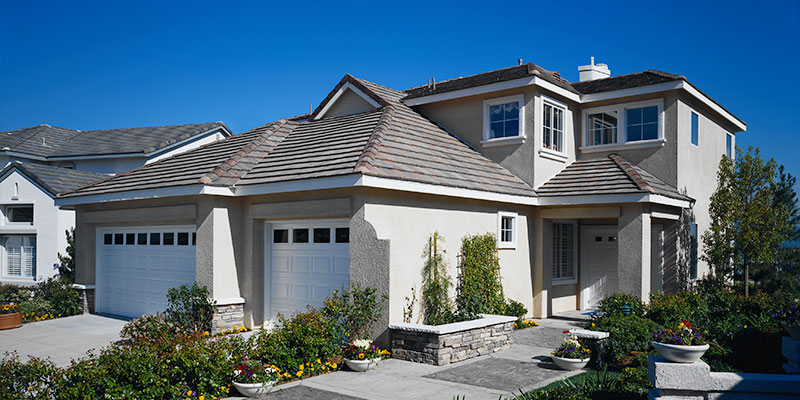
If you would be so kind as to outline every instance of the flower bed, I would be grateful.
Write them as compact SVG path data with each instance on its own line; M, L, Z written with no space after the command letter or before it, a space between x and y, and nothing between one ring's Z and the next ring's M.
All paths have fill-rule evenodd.
M389 327L392 333L392 354L394 358L433 365L446 365L498 351L509 346L511 339L510 334L513 330L516 317L482 314L480 319L441 325L431 325L404 323L391 324Z

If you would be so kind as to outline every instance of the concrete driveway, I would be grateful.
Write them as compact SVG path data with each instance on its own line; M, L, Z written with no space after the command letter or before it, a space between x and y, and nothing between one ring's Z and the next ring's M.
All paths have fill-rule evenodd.
M28 356L32 356L40 358L49 358L58 365L64 367L69 365L71 360L84 357L87 351L94 348L98 349L120 339L119 332L127 321L120 319L90 314L80 315L24 324L21 328L0 331L0 354L7 352L16 351L23 360L27 360Z

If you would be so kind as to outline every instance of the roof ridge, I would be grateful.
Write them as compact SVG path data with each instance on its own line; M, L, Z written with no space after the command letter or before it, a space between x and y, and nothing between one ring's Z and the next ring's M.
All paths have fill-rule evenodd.
M440 81L436 82L436 84L440 84L460 79L463 79L485 74L516 68L525 67L530 71L530 65L536 65L529 61L528 63L520 65L515 65L507 67L477 73L465 76L461 76ZM412 90L430 86L428 84L421 85L405 89L400 92L408 92Z
M616 153L611 153L608 157L615 162L620 169L626 174L637 187L640 190L648 192L655 192L653 188L649 185L636 168L626 160Z
M383 112L364 148L358 160L354 169L354 172L366 173L369 172L377 154L379 152L384 140L384 136L389 127L390 122L394 120L394 115L395 111L394 106L385 106Z
M226 160L210 171L199 178L198 181L205 184L213 183L225 175L225 173L238 164L244 158L257 149L263 144L273 137L272 136L288 124L295 124L285 119L281 119L272 123L266 130L253 139L249 141L240 148L240 150L233 154Z
M140 129L145 129L168 128L180 127L189 126L196 126L212 124L224 125L224 123L220 121L213 121L209 122L195 123L177 124L167 125L145 126L122 128L95 129L91 130L79 131L77 132L86 133L96 132L103 131L122 131Z
M70 138L71 139L75 138L82 131L78 131L67 128L56 127L46 124L37 126L42 129L40 129L35 132L24 139L14 144L14 147L18 147L27 142L35 138L40 133L45 132L48 128L55 129L62 129L66 130L71 131L72 135ZM60 149L62 147L57 145L58 146L51 146L56 149ZM31 154L29 153L22 153L25 154ZM45 158L49 158L46 155Z

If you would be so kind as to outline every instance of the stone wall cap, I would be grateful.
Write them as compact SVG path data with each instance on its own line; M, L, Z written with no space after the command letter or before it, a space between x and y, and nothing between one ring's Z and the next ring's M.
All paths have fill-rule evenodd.
M72 287L76 289L82 290L95 289L97 285L93 284L82 284L74 283L76 284L72 284Z
M490 326L514 321L518 319L512 316L508 316L485 314L480 314L481 318L473 320L440 325L415 324L409 323L395 323L389 325L389 329L395 330L437 334L446 334Z
M703 360L690 364L685 364L668 362L659 356L649 356L649 377L656 389L716 392L732 392L773 393L800 393L800 376L780 374L711 372L709 367Z
M580 338L591 339L605 339L611 336L609 332L586 330L588 329L571 328L573 329L569 329L570 333Z
M232 297L230 298L221 298L215 299L217 307L218 306L232 305L239 304L243 304L245 303L245 299L241 297Z

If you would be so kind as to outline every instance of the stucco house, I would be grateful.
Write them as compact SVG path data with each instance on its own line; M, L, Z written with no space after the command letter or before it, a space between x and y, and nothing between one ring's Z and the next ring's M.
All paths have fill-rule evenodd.
M75 225L74 211L57 207L54 203L57 194L72 191L115 174L165 158L229 136L231 132L221 122L140 128L82 131L43 125L0 133L0 164L4 167L0 175L0 282L29 285L58 274L58 252L66 254L67 240L64 232Z
M332 290L351 284L375 287L388 296L383 322L401 322L407 295L421 288L422 253L430 234L437 230L445 239L446 256L454 277L461 238L467 234L496 232L505 295L525 304L533 317L546 317L566 311L592 308L602 296L623 290L646 299L650 291L674 289L681 267L690 280L708 270L696 257L697 234L708 227L708 198L714 189L716 167L724 154L731 155L736 133L745 131L747 125L683 77L653 70L612 77L606 64L579 66L580 81L573 82L531 63L397 91L347 74L311 114L275 122L177 156L173 156L58 197L57 205L76 210L77 234L84 239L77 245L77 281L96 291L96 312L133 316L163 308L166 288L196 280L208 286L220 306L220 320L259 327L280 314L319 305Z

